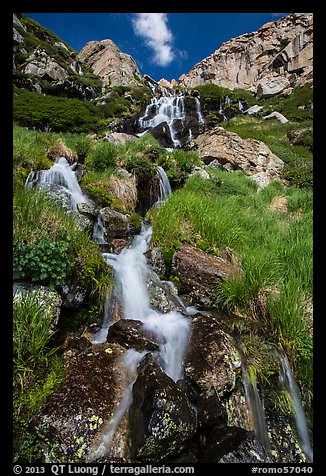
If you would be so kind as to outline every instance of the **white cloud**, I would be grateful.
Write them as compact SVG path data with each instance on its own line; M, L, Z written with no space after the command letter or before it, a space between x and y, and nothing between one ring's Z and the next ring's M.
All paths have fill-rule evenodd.
M157 65L166 66L172 62L175 56L172 45L173 40L173 36L167 25L167 14L163 13L135 13L132 22L135 34L144 38L146 43L154 52L153 60Z

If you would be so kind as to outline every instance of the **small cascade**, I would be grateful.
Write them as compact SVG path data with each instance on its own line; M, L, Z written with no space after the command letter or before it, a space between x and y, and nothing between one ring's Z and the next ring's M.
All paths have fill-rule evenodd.
M168 178L164 170L161 166L158 166L157 169L159 177L160 194L159 196L158 203L163 202L169 198L172 194L172 191L170 183Z
M221 101L220 102L219 115L220 113L223 118L223 121L227 121L227 118L224 113L224 108Z
M104 219L104 215L103 210L100 210L99 214L98 215L97 220L94 225L92 238L95 243L100 244L107 244L107 242L105 239L106 228Z
M270 450L270 445L267 428L264 408L260 398L259 393L257 388L255 376L248 370L247 366L243 362L242 367L245 388L247 405L248 405L250 419L254 427L256 436L268 454Z
M147 278L149 270L144 253L146 252L151 238L152 230L150 226L143 226L141 233L135 237L131 247L123 249L119 255L109 254L104 254L108 263L114 268L117 287L117 292L121 300L123 311L123 318L142 321L144 329L151 331L158 339L160 343L159 363L169 377L176 381L183 376L182 360L186 349L190 328L190 320L174 310L165 314L157 311L150 307L147 286Z
M147 352L138 352L133 349L127 349L124 353L121 359L121 364L124 369L126 382L122 397L116 408L112 417L108 423L103 429L100 436L96 441L88 457L90 462L103 457L108 454L112 445L112 441L115 435L117 429L121 421L128 410L132 402L132 389L137 377L137 366L146 353Z
M200 102L198 98L199 97L195 97L196 109L199 123L202 124L206 123L205 122L203 115L202 115Z
M190 143L193 139L193 134L191 129L190 128L188 132L189 132L187 143Z
M238 103L239 110L242 114L243 113L245 109L245 108L241 102L240 99Z
M309 436L307 421L302 407L300 393L294 376L287 358L283 353L278 352L279 357L281 365L280 379L289 394L291 399L295 422L296 427L302 449L305 454L310 462L313 462L313 451Z
M154 128L163 122L167 123L174 146L174 147L181 146L180 140L176 138L177 132L174 126L174 121L177 120L185 121L185 99L184 95L176 96L172 94L168 95L163 95L159 98L153 97L150 103L146 108L144 115L139 120L140 127L147 129Z
M70 165L65 157L59 157L50 169L36 172L31 171L25 183L25 188L28 189L34 187L38 188L41 184L47 183L51 185L58 185L64 187L70 192L71 204L71 208L76 211L77 203L89 203L89 201L80 188L74 171L75 165L76 164Z

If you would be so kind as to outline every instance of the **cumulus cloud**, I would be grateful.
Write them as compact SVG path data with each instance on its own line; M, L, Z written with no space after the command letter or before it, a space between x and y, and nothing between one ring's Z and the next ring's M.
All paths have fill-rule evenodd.
M172 45L173 40L173 36L167 25L167 13L137 13L133 15L132 23L135 34L144 38L146 45L152 49L154 54L153 60L157 65L166 66L172 62L175 56Z

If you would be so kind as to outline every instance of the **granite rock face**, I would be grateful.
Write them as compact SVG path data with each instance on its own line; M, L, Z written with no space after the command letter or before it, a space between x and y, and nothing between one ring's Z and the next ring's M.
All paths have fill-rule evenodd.
M241 35L226 42L212 54L195 65L189 73L182 75L179 79L179 84L188 87L195 87L200 85L213 83L231 89L243 88L259 94L259 97L267 97L288 90L293 87L312 81L313 75L313 13L293 13L276 21L267 23L261 27L258 31Z
M120 51L113 41L109 39L98 41L90 41L81 50L77 57L80 61L92 69L95 74L101 77L103 86L117 86L121 85L128 86L138 86L142 77L136 63L131 56Z

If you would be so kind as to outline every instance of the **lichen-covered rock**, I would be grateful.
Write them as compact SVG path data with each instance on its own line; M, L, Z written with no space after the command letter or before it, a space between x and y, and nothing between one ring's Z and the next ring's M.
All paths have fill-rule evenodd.
M31 422L40 437L40 442L46 462L54 463L65 462L85 462L92 449L92 445L99 436L102 428L111 418L119 401L121 400L124 376L120 358L124 350L119 344L105 344L88 347L78 355L70 359L68 363L68 371L65 379L48 399L39 412L33 418Z
M166 375L149 353L143 359L138 370L138 377L133 387L133 401L129 410L129 421L133 423L129 428L129 444L131 457L142 462L159 462L174 454L183 450L186 444L194 434L196 429L196 414L187 398L174 381Z
M212 305L214 301L214 292L217 282L231 277L242 277L243 271L222 258L211 255L192 245L185 244L173 255L172 264L172 273L179 279L182 286L187 293L197 302L204 305Z
M183 303L178 296L174 291L168 282L162 282L154 271L150 270L148 276L147 285L150 305L154 308L161 312L166 313L174 310L185 313L186 312L186 308Z
M121 132L122 133L116 132L107 132L105 135L104 140L111 142L115 144L123 144L127 141L132 141L137 140L137 136L132 135Z
M49 333L53 332L56 328L59 318L61 309L62 301L60 296L56 290L52 290L48 287L40 285L23 283L17 283L19 282L13 284L13 291L14 301L17 300L17 301L21 300L24 296L29 294L37 297L39 301L44 307L44 309L50 319L51 323L49 329Z
M220 324L217 319L211 316L203 315L198 313L193 316L190 340L184 364L187 376L196 386L202 394L208 395L215 393L220 397L234 390L238 379L241 378L241 358L229 335L223 331Z
M77 282L74 282L70 280L66 280L64 283L59 286L59 292L62 299L62 306L67 309L76 309L82 305L87 294L87 290Z
M129 231L129 226L128 217L125 215L108 207L103 209L103 216L106 227L106 236L110 238L127 238Z
M148 264L153 270L157 274L162 277L165 275L166 271L166 267L163 255L162 253L163 247L156 247L154 248L150 248L145 254Z

